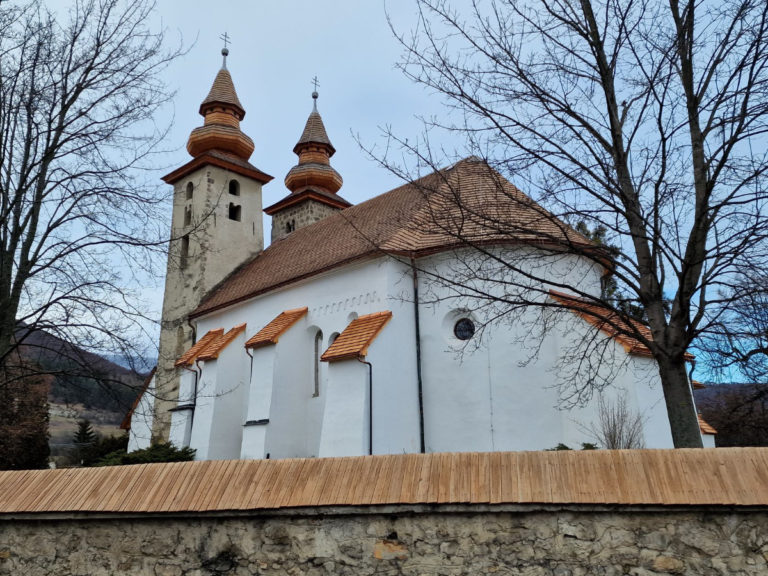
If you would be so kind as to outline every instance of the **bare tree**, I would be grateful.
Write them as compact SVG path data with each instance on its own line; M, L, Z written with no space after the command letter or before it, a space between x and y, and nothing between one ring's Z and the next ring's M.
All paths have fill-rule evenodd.
M136 289L154 265L153 252L164 253L165 232L160 210L165 199L158 186L142 181L166 129L155 124L152 117L171 98L161 73L180 50L166 50L163 30L153 31L150 19L155 4L146 0L74 0L67 9L54 15L41 0L24 3L3 2L0 8L0 368L13 361L15 351L41 329L94 351L129 352L143 326L144 310L136 299Z
M598 445L607 449L640 449L645 447L643 435L644 424L642 415L631 410L628 404L626 393L622 391L617 397L611 400L602 395L598 398L598 420L588 425L586 429L592 436Z
M397 35L405 49L401 67L408 77L442 94L448 106L448 120L429 119L429 129L442 128L466 134L470 149L522 187L552 214L552 221L583 222L591 229L602 229L605 241L617 249L610 267L623 299L608 301L605 313L589 312L614 331L638 340L649 349L658 366L675 447L702 446L685 363L689 349L701 335L717 328L719 311L730 298L747 262L753 269L766 270L766 136L768 113L768 4L762 0L715 1L595 0L473 0L463 13L446 0L416 0L419 21L412 35ZM514 251L491 253L457 226L454 238L485 255L496 270L486 270L487 278L505 278L504 295L471 293L494 308L494 316L512 318L527 307L552 305L545 297L551 280ZM406 178L414 172L408 160L393 160L393 152L405 149L416 156L416 169L438 164L428 143L400 140L390 132L393 141L380 161ZM468 205L461 213L482 221L496 234L520 232ZM560 248L542 247L555 253L565 248L603 266L605 255L584 249L580 242L560 242ZM577 286L563 286L589 303L606 304L598 296ZM648 330L633 319L635 306L640 306ZM457 292L463 291L461 280L453 284Z

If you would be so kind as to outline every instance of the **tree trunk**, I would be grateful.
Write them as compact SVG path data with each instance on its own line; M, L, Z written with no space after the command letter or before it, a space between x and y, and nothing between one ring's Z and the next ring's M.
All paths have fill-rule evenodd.
M659 361L659 369L673 441L675 448L701 448L703 445L691 389L687 375L685 360L675 361Z

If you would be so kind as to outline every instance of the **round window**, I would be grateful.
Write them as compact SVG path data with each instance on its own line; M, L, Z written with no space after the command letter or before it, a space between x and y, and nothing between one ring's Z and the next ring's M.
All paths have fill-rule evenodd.
M454 326L454 335L460 340L465 341L471 339L475 332L475 325L469 318L463 318L458 320Z

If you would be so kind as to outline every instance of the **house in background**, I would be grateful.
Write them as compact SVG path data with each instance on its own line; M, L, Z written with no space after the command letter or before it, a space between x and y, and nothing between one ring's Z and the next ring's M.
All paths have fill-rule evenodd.
M583 254L594 247L589 240L541 208L481 160L472 157L355 206L339 195L343 180L330 163L335 151L317 109L317 98L294 151L299 161L286 177L287 196L263 210L272 218L271 245L263 249L261 186L272 178L248 162L254 145L238 126L245 114L225 62L200 110L205 124L191 133L187 148L193 159L164 178L174 186L174 205L158 367L132 417L129 449L145 448L153 438L196 449L198 459L322 457L396 453L535 450L595 441L591 431L600 419L600 405L621 402L642 420L642 441L647 448L673 447L658 371L647 349L638 341L613 333L610 317L595 304L610 263ZM531 300L542 304L518 312L510 322L491 302L527 285ZM576 398L593 384L580 369L593 369L599 382L611 382L601 393L563 409L563 391L572 386ZM499 259L527 263L533 274L492 267ZM714 446L714 430L702 424L704 444Z

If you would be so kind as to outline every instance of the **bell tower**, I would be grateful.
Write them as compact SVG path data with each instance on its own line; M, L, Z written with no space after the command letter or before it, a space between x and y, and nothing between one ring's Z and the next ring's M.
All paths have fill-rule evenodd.
M223 63L207 96L200 105L199 112L204 119L203 125L194 129L189 136L187 150L193 159L162 179L174 187L172 219L162 317L158 364L155 379L156 394L152 434L153 440L167 441L170 427L170 409L176 406L181 368L174 367L175 360L194 343L195 336L187 318L207 293L237 267L263 250L262 201L262 186L273 179L248 161L254 149L253 141L240 130L240 122L245 116L245 110L239 100L227 64L228 48L222 49Z
M285 185L290 191L289 195L263 210L267 215L272 216L272 227L271 238L273 242L299 228L313 223L344 208L351 206L349 202L337 194L343 183L342 177L330 164L330 158L335 154L335 149L331 143L317 108L318 91L312 92L313 109L308 118L303 132L293 151L299 158L298 163L286 174Z

